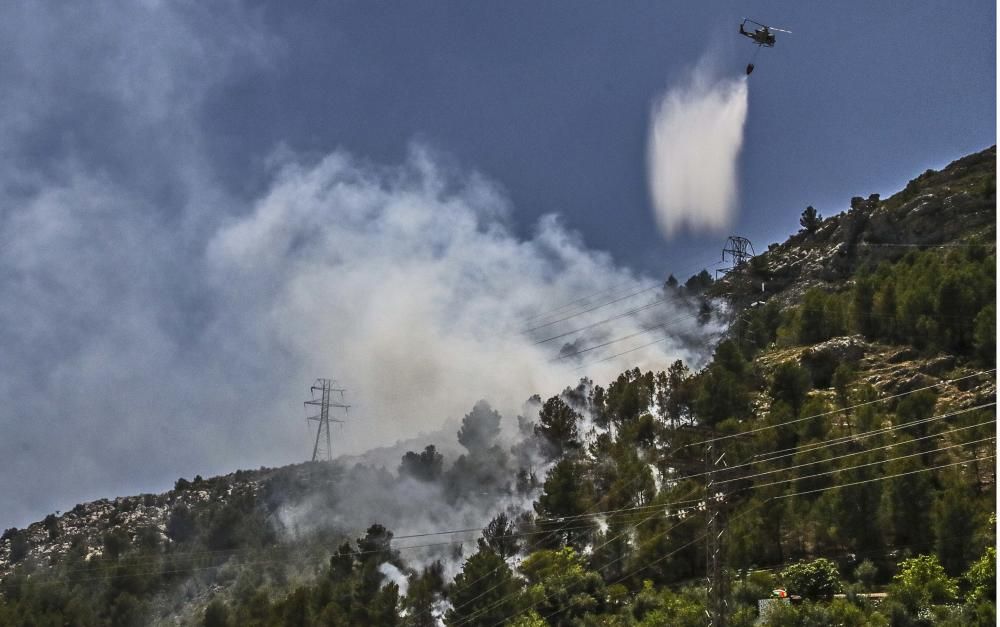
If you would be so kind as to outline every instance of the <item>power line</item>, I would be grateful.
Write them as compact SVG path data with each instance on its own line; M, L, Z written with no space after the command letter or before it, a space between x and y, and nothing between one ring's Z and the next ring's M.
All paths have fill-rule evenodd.
M610 586L620 583L651 566L663 561L685 549L707 538L707 532L697 537L651 562L626 574L614 581L606 584ZM653 535L649 540L658 539L678 527L681 523L679 523L663 531ZM750 514L756 509L763 505L763 503L750 507L750 509L735 517L738 519ZM529 608L520 611L511 616L505 618L504 620L515 618L529 609L533 609L538 603L533 603ZM558 610L541 618L546 620L558 613ZM491 627L496 627L505 621L501 621ZM615 561L617 562L624 558L624 556Z
M642 311L647 310L661 304L668 302L667 298L659 298L651 302L590 324L543 339L534 341L535 345L542 344L578 333L601 325L612 321L631 316Z
M734 521L752 513L772 500L787 498L859 485L866 483L886 480L919 473L933 471L954 466L965 465L972 463L977 460L966 460L957 462L874 478L812 490L804 491L772 497L760 502L737 516ZM662 556L630 572L608 585L614 585L622 582L650 567L665 560L679 552L705 539L708 534L704 534ZM991 455L980 459L992 459L996 455ZM543 621L555 614L555 613L543 617ZM514 618L522 612L507 618Z
M703 441L686 444L681 447L696 446L711 442L746 436L763 431L774 429L829 415L843 412L847 410L870 405L901 397L906 395L939 387L985 374L996 371L994 369L988 369L953 379L945 380L935 384L896 394L838 409L832 410L811 416L799 418L772 425L768 425L748 430L707 439Z
M989 437L971 441L938 448L930 451L925 451L912 454L894 457L849 467L822 472L800 477L795 477L778 481L763 484L755 485L730 493L730 496L747 491L755 489L762 488L789 482L807 480L813 478L837 473L850 471L879 464L886 463L924 455L937 453L956 448L963 447L991 440L995 440L995 436ZM665 559L674 553L693 544L702 539L706 538L708 534L706 534L670 553L656 561L645 566L642 568L647 568L653 564L664 559ZM720 483L725 483L733 481L749 479L761 475L749 475L751 476L740 477L740 478L717 482ZM765 474L773 474L773 472L782 472L795 469L809 464L805 464L803 465L781 469L779 469L770 473L762 473ZM486 611L495 607L502 603L505 599L501 599L492 605L482 609L478 612ZM840 486L832 486L835 487L845 487L851 485L857 485L871 480L863 480L865 481L854 482ZM909 474L913 474L913 472L903 473L896 475L884 477L878 480ZM826 460L821 460L813 463L821 463L831 461L839 458L833 458ZM822 491L822 487L821 489L809 491L804 491L797 494L801 494L813 492ZM635 573L633 572L619 580L620 582ZM980 426L990 423L985 422L973 426ZM970 459L958 463L971 463ZM688 479L691 477L683 477L678 480ZM949 464L941 467L944 467L957 464ZM787 498L784 496L780 497L771 497L774 498ZM650 518L658 513L659 512L654 512ZM469 616L467 618L471 619L475 614ZM862 453L867 452L871 452L869 451L862 451ZM954 431L963 430L961 429L957 429ZM643 522L650 519L646 518ZM750 512L744 512L744 515ZM910 442L919 440L915 439ZM635 529L638 525L633 526ZM871 449L875 451L879 449ZM848 456L840 456L844 458ZM546 599L550 598L548 595ZM533 606L538 604L536 602ZM503 620L502 622L496 624L502 624ZM970 427L964 427L965 429ZM884 446L879 448L885 448ZM858 452L853 454L859 454ZM831 490L832 488L826 488ZM638 570L634 572L640 572ZM513 615L517 616L518 614ZM918 438L922 439L926 438ZM512 618L513 616L508 618Z
M876 482L924 472L928 472L950 467L970 464L978 460L965 460L956 462L899 473L837 485L811 490L770 497L753 506L748 510L737 516L734 520L741 518L762 507L772 500L787 498L859 485L867 483ZM621 582L649 567L666 559L683 549L705 538L704 534L683 546L643 566L615 581L611 585ZM991 455L980 459L992 459L996 455Z
M468 616L455 623L455 627L471 620L480 614L488 611L497 607L513 596L507 595L499 599L493 603L475 611ZM608 540L592 550L595 552L603 548L612 542L623 537L634 529L656 516L660 512L655 512L642 521L633 525L627 530ZM480 598L502 584L498 584L476 596L459 606L452 608L457 610ZM680 521L671 528L671 530L684 522ZM693 494L696 490L689 493ZM495 569L491 573L499 569Z
M392 542L404 539L409 539L439 535L452 535L461 533L476 532L476 536L454 540L413 545L393 546L391 550L405 550L461 544L476 541L486 525L482 527L450 530L395 536L388 541ZM208 559L215 557L224 557L228 558L243 554L259 552L257 548L244 548L217 551L185 552L172 552L155 555L169 560L176 558L193 560ZM31 577L47 577L46 581L71 581L65 575L88 574L114 571L119 569L120 563L94 568L85 568L69 571L58 576L35 572L31 573ZM356 550L333 553L336 557L361 556L385 552L384 548L374 550ZM515 538L539 535L552 535L552 530L538 530L506 534L501 538ZM594 525L582 525L575 527L560 527L557 531L592 529ZM594 517L605 512L596 512ZM149 571L153 574L164 571Z
M731 483L765 475L788 471L803 467L837 460L848 457L908 444L926 439L946 436L952 433L990 424L994 424L992 420L971 425L955 428L945 432L893 443L874 448L788 467L776 469L765 472L718 481L715 483ZM588 517L593 515L614 514L630 512L636 513L654 510L662 510L673 505L704 502L703 497L678 501L664 502L579 515L575 517L567 517L567 520L579 517ZM858 438L870 437L891 430L913 427L931 420L939 420L996 404L990 403L986 405L932 417L920 422L915 422L858 434ZM705 476L709 472L700 472L676 477L665 478L664 480L675 485L681 482ZM727 471L773 461L773 459L752 461L727 467ZM847 442L831 442L809 450L817 450L843 444ZM922 455L937 452L945 448L918 453ZM847 467L842 470L852 470L863 466ZM958 444L949 448L978 442L979 441ZM883 461L894 461L902 458L891 458ZM800 477L790 480L797 480L810 477ZM765 486L754 486L748 489Z
M609 361L621 356L632 353L637 351L666 341L671 338L664 337L654 341L637 346L627 350L616 353L607 357L578 366L575 370L579 371L592 366Z
M871 247L893 247L916 248L970 248L995 246L995 243L953 243L931 244L915 244L859 242L855 245Z
M532 525L572 522L590 518L614 518L647 511L651 508L664 509L671 506L697 502L702 499L687 499L659 503L654 506L648 506L621 508L561 517L539 517L531 521ZM204 558L233 556L238 554L259 552L257 548L240 548L240 549L193 551L178 551L159 554L156 556L167 558ZM489 523L476 527L440 530L399 535L394 535L388 542L394 542L402 540L473 532L479 535ZM501 536L505 538L525 537L537 535L551 535L557 532L572 530L590 529L594 526L590 524L576 527L561 526L553 530L544 530L516 532ZM458 544L478 539L474 536L462 540L437 543L393 547L393 549L401 550ZM115 564L103 568L83 569L74 572L87 573L117 569ZM380 551L351 551L337 554L358 556L379 552ZM47 576L43 573L33 573L33 576Z
M636 513L654 510L661 510L670 506L704 502L703 497L678 501L671 501L598 512L568 517L562 520L608 514L613 514L629 512ZM928 422L947 418L995 405L995 401L978 406L944 414L913 422L861 433L851 437L862 439L894 430L913 427ZM808 464L778 469L762 474L771 474L785 471L812 464L829 462L841 458L914 442L933 437L940 437L953 432L994 423L991 421L985 421L974 425L952 429L946 432L895 443L885 446L831 458L819 460ZM663 480L675 485L681 482L705 476L708 472L699 472L676 477L668 477ZM727 467L727 471L770 462L777 458L752 461ZM847 443L846 441L824 443L808 450L818 450ZM716 483L729 483L746 479L759 475L748 475L722 481ZM884 461L895 461L892 459Z
M570 353L562 354L550 360L550 362L554 362L576 356L601 348L635 337L663 329L664 331L670 325L685 320L697 317L699 313L692 313L674 319L662 324L652 327L621 337L592 346L587 347Z
M639 312L653 307L660 302L667 302L669 299L662 299L625 312L567 332L536 341L535 345L566 337L608 322L632 315ZM581 354L663 328L668 324L699 315L697 314L690 314L679 319L600 344L553 358L549 362L554 362ZM597 361L582 365L577 370L608 361L617 357L666 341L667 337L663 339L644 344ZM871 311L866 316L875 318L892 319L897 320L902 317L894 314L879 314ZM927 317L941 319L966 319L962 316L933 314L921 314ZM566 320L575 316L576 314L547 324L552 324ZM757 337L756 333L745 328L743 332L748 332ZM824 310L831 311L830 307L823 307Z
M996 435L981 439L955 444L927 451L920 451L915 453L879 460L845 468L840 468L804 476L780 480L762 484L756 484L746 489L758 489L795 481L800 481L842 472L846 472L879 464L891 462L909 458L937 453L956 448L977 444L995 439Z
M589 308L562 318L522 330L521 333L529 333L573 318L600 309L604 307L652 290L663 288L659 283L633 292L612 300Z
M499 622L494 624L493 627L500 625L509 620L514 618L535 607L541 603L552 598L552 593L544 596L541 601L533 602L530 607L521 610L512 615L506 617ZM676 523L665 530L654 535L651 539L656 539L672 531L682 525L685 521L681 520ZM697 538L686 544L667 555L667 557L688 547L702 538ZM627 555L622 555L604 565L606 567L615 564L624 559ZM557 611L542 617L543 620L546 620L559 612ZM625 534L620 534L616 539ZM606 544L598 548L603 548ZM507 599L500 599L502 601Z
M467 606L474 601L481 598L490 592L496 589L500 584L499 584L482 592L460 605L454 607L453 609L457 610ZM656 515L663 509L672 504L691 502L691 499L678 501L675 503L663 503L655 505L655 511L647 518L636 525L637 526ZM596 512L586 516L608 513L630 511L641 509L645 512L653 505L648 506L641 506L634 508L623 508L606 512ZM472 586L500 570L503 566L499 566L480 577L467 585ZM482 608L455 624L460 624L467 619L471 619L474 615L484 610ZM541 545L545 538L541 538L538 542L534 543L530 548L534 549ZM567 516L562 518L562 520L570 520L584 515L583 513L576 516ZM556 529L548 533L549 536L564 530L562 529ZM613 540L610 540L598 548L602 548ZM694 489L688 494L694 494Z
M763 484L759 486L752 486L752 488L762 487L766 487L770 485L774 485L778 483L786 483L790 481L794 481L811 478L817 476L821 476L827 474L832 474L835 472L839 472L853 470L864 467L873 465L879 463L887 463L898 459L902 459L915 456L913 455L908 455L895 458L890 458L885 460L881 460L877 462L869 463L843 469L837 469L837 470L824 473L818 473L810 476L794 478L782 481L769 484ZM858 404L854 406L847 408L843 408L837 411L842 411L848 409L862 406L882 401L889 400L892 398L896 398L921 391L926 388L920 388L922 389L912 390L908 392L895 395L888 397L884 397L875 401ZM931 451L918 454L929 454L943 451L962 446L966 446L988 440L995 439L991 437L980 440L958 444L952 446L944 447ZM978 374L982 374L990 371L985 371L982 373L978 373L975 375L969 375L968 377L964 377L952 380L952 381L959 381L972 376L977 376ZM836 413L836 411L832 412L827 412L806 418L813 418L818 417L824 415L828 415L832 413ZM784 423L781 425L774 425L771 427L783 426L786 424L790 424L797 421L789 421L788 423ZM972 411L971 410L964 410L961 412L957 412L943 416L945 417L959 413L963 413L965 411ZM691 478L691 476L686 477L681 477L675 480L679 481ZM492 608L488 607L482 610L478 611L477 614ZM723 438L713 438L711 439L705 441L707 442L719 439L725 439ZM945 382L934 386L927 386L929 388L938 386L949 382ZM696 539L684 547L694 544L697 540ZM848 485L855 485L861 482L855 482ZM988 423L980 423L980 425L974 425L976 426L980 426ZM983 405L986 406L991 405L996 403L994 403ZM973 409L978 409L983 406L972 408ZM659 509L662 506L654 506ZM653 565L649 564L643 568ZM966 461L960 463L970 463ZM904 425L907 426L912 426L912 422L910 425ZM491 607L494 607L498 604L495 604ZM665 559L667 556L664 557L660 559ZM649 507L655 507L653 506L646 506ZM956 430L962 430L961 428ZM471 615L475 617L475 614ZM822 460L825 461L830 461L828 460ZM911 473L905 473L908 474L913 474ZM502 599L500 602L504 601Z
M914 421L881 428L856 434L843 436L828 441L801 445L767 453L755 455L754 457L763 457L757 462L749 462L745 465L768 462L800 453L827 447L870 437L895 430L909 428L930 422L987 408L996 405L995 401L939 415L932 416Z
M772 499L782 499L834 489L838 489L848 487L900 477L955 466L968 464L995 458L995 454L971 460L965 460L932 467L930 467L874 478L857 481L844 484L840 484L812 490L808 490L772 497Z
M767 500L786 498L807 494L811 494L828 490L854 486L884 480L961 465L994 458L995 454L971 460L966 460L874 478L809 490L771 497ZM748 490L770 486L793 481L797 481L840 472L844 472L878 464L885 463L921 455L930 454L995 439L995 435L987 438L957 444L928 451L886 459L850 467L764 484L757 485L732 493L734 494ZM80 579L58 578L48 579L58 581L79 581L116 578L124 576L138 576L171 574L218 568L225 564L163 571L161 570L91 578ZM392 550L409 550L421 548L462 544L473 540L473 537L460 540L396 547ZM433 535L452 534L473 531L480 532L482 528L463 529L405 535L394 537L393 540L422 537ZM509 534L504 537L517 537L540 534L550 535L551 531L537 531L535 532L522 532L515 534ZM381 551L353 551L338 554L344 556L357 556L380 552ZM690 502L701 499L689 499L678 501L648 506L661 510L669 504ZM243 563L247 565L270 563L277 563L289 560L270 560L262 562ZM592 516L623 511L631 508L623 508L618 510L609 510L605 512L595 512ZM660 512L656 511L649 517L631 527L635 528L649 520ZM574 517L566 517L557 519L549 519L555 521L563 521ZM987 423L980 423L968 427L964 427L955 431L982 425ZM623 533L598 548L602 548L615 539L622 537ZM167 558L174 557L178 554L163 554ZM820 462L832 461L838 458L833 458L828 460L820 460ZM751 478L757 475L750 475L741 479ZM790 470L794 468L780 469L782 470ZM669 555L659 559L665 559ZM35 572L35 576L40 574ZM682 477L686 479L691 477Z
M908 428L982 409L996 405L996 401L973 407L933 416L908 423L901 424L858 433L822 442L781 449L782 454L760 459L756 459L728 467L728 471L749 466L766 463L805 452L833 447L872 437L892 431ZM703 473L687 475L682 479L696 478L703 475ZM760 456L755 454L755 458Z
M554 314L557 312L570 306L588 300L593 297L615 291L626 284L622 284L590 294L555 308L546 313L539 313L524 319L524 322ZM678 271L679 275L696 268L700 267L704 268L707 265L718 265L723 262L711 262L711 258L706 258L705 260L696 264L690 265ZM574 313L566 318L548 323L545 326L587 313L593 309L588 309ZM662 287L662 284L655 284L629 295L633 295L653 290L651 289ZM593 308L600 308L612 302L618 302L619 298L615 296L615 300L599 304ZM634 289L634 281L626 285L630 289ZM524 332L535 330L542 327L535 327Z
M612 292L618 291L624 284L619 284L584 296L563 304L547 311L540 312L528 317L523 318L523 322L528 322L539 318L543 318L556 313L573 305L582 304L594 297L601 295L605 295ZM629 283L627 287L630 289L634 287L634 283Z

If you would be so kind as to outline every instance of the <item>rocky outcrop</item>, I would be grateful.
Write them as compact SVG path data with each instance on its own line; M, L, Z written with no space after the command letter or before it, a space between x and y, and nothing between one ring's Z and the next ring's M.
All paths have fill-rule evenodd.
M185 487L164 493L104 499L76 505L72 510L64 513L57 511L43 521L34 523L23 529L8 529L0 539L0 578L9 573L17 562L32 561L39 563L49 563L68 553L74 547L83 551L87 558L104 553L104 535L113 531L121 532L132 542L142 533L151 534L157 542L170 543L166 530L168 518L175 507L183 505L194 511L213 499L224 498L236 489L246 488L256 491L260 479L267 474L260 471L243 471L207 480L198 479L193 483L185 482Z
M848 210L824 220L813 234L802 230L782 244L774 244L732 275L722 278L712 288L713 295L735 295L753 285L755 300L760 298L760 285L764 284L764 298L776 297L784 305L797 303L805 292L816 287L835 289L849 285L848 280L859 268L873 268L883 261L896 261L910 251L924 247L976 244L995 250L995 170L996 146L955 161L939 172L930 170L910 182L905 189L883 201L878 194L852 198Z

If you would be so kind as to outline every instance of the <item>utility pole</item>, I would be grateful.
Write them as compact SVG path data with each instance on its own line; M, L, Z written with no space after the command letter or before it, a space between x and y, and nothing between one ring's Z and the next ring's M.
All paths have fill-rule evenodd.
M346 418L350 406L344 403L344 395L345 389L333 387L334 380L321 378L317 380L310 389L311 399L304 402L308 414L310 405L318 408L318 413L314 415L307 415L307 421L316 421L318 425L314 446L312 458L314 462L322 458L332 460L332 450L330 430L330 422L343 424L346 420L341 420L330 417L330 407L344 408ZM331 401L331 396L334 391L340 394L340 402ZM320 447L325 441L325 448Z
M716 481L716 475L723 463L725 452L717 456L713 440L709 440L705 446L704 463L705 469L706 529L706 574L708 627L726 627L728 623L728 581L723 570L723 537L726 530L722 519L726 505L724 495Z
M718 476L725 466L725 452L718 454L716 443L720 433L712 429L693 425L685 425L680 429L697 434L704 439L702 457L700 465L695 460L674 458L670 462L677 468L686 469L690 472L696 472L700 467L704 480L705 532L705 574L707 598L706 603L707 627L728 627L728 580L724 571L723 543L725 530L725 509L728 505L722 485L719 483Z

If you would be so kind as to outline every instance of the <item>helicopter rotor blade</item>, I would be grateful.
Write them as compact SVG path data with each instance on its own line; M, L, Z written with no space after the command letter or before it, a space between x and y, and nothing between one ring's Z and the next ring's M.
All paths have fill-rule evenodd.
M791 34L792 34L792 31L784 29L772 27L768 27L770 30L775 31Z

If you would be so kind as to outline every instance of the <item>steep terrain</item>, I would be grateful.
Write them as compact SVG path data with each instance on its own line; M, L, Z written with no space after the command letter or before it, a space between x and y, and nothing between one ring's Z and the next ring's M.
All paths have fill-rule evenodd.
M724 532L718 588L726 591L731 625L749 625L760 619L757 601L781 585L806 603L774 607L767 624L994 624L995 554L991 554L995 523L995 147L920 176L892 198L854 198L849 211L820 221L803 218L803 230L714 283L706 276L666 288L666 297L706 297L705 308L731 311L734 323L706 368L694 373L679 361L652 372L626 371L611 382L578 381L551 399L529 398L515 428L501 430L502 417L482 401L447 432L353 458L179 481L170 492L86 503L0 537L0 624L409 625L702 625L713 600L705 595L706 515L717 514ZM727 465L706 477L706 455ZM889 593L877 609L865 594Z
M772 244L753 260L751 282L743 271L721 281L713 291L718 294L744 292L757 299L763 285L762 297L776 296L783 302L796 302L808 288L820 286L836 288L845 285L858 270L875 267L880 263L897 261L912 250L970 245L980 245L995 251L996 234L995 185L996 146L954 161L941 171L929 170L911 181L905 189L884 200L876 194L851 198L849 210L823 220L813 232L803 229L780 244Z

